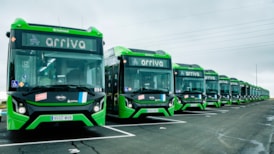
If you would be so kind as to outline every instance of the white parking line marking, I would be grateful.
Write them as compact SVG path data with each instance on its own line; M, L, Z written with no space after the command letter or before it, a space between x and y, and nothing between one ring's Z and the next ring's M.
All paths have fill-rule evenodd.
M58 140L46 141L30 142L18 143L4 144L0 145L0 147L6 147L15 146L32 145L41 144L58 143L66 142L81 141L85 141L96 140L107 139L122 138L127 137L131 137L135 136L135 135L128 132L113 128L112 128L108 126L102 126L105 128L110 129L117 132L124 134L126 135L107 136L103 137L96 137L86 138L72 139Z
M129 127L138 126L153 125L161 125L165 124L165 125L169 124L173 124L186 123L186 121L177 120L164 118L157 117L153 117L151 116L148 118L160 120L170 121L168 122L164 122L150 123L146 123L134 124L130 124L118 125L120 124L114 125L109 125L107 126L114 127Z
M217 115L217 113L202 111L183 111L182 114L177 114L173 116L185 116L189 115L193 116L194 115L198 116L211 115ZM184 114L184 112L186 113L190 113L188 114Z
M211 111L225 113L230 111L228 110L215 108L208 108L205 110Z
M114 131L120 132L120 133L128 135L128 137L137 136L133 134L128 132L124 131L114 128L113 128L109 126L102 126L109 129L110 129Z

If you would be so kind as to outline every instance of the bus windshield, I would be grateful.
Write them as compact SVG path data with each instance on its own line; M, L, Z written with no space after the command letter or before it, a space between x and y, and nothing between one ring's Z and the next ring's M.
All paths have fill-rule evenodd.
M204 80L203 78L199 78L183 77L176 77L176 83L175 87L176 89L176 93L203 93L204 91Z
M219 84L217 80L208 80L210 81L206 81L206 92L207 94L212 93L218 93L218 86Z
M240 89L239 85L233 85L232 84L231 89L232 94L239 94L240 93Z
M14 70L10 70L10 77L12 82L10 87L19 90L23 90L27 88L30 88L42 86L63 85L73 85L90 88L96 88L103 89L104 86L102 81L103 73L103 61L101 56L93 54L87 53L64 52L41 50L31 50L13 49L11 57L10 63L14 65Z
M127 67L125 68L124 79L124 91L127 92L137 92L142 91L142 89L167 92L168 93L172 92L173 88L172 77L172 71L170 70L163 70L155 69L143 68L131 67Z
M229 94L230 92L230 85L226 83L221 83L220 86L220 90L221 94Z

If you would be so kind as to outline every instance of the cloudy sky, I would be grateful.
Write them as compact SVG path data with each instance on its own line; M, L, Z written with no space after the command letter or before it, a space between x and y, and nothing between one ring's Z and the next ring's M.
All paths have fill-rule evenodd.
M86 28L93 26L100 30L104 35L105 49L118 45L127 47L154 50L164 50L171 54L173 58L173 62L191 64L198 64L207 69L213 69L219 73L245 81L269 89L273 98L274 95L274 0L168 0L114 0L44 0L1 0L0 11L0 48L2 53L0 57L0 76L2 77L0 81L0 90L4 92L6 84L6 62L8 43L5 33L9 30L10 25L16 18L20 17L31 23L48 24L73 27L78 28Z

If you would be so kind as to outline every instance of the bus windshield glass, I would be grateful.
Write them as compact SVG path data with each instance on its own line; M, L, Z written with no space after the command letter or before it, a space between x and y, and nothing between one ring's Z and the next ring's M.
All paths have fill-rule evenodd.
M229 94L230 92L230 87L229 83L221 83L220 86L220 90L221 94Z
M12 53L10 63L14 64L14 71L11 70L10 76L11 80L11 88L16 88L12 90L25 90L26 88L30 88L42 86L65 85L72 85L84 87L91 88L103 89L104 86L102 81L103 73L103 61L101 56L95 54L87 53L66 52L64 51L60 52L52 50L31 50L13 49Z
M176 83L175 87L176 89L176 93L203 93L204 91L204 79L202 78L183 77L176 77Z
M212 93L218 93L218 86L219 84L217 80L208 80L210 81L206 81L206 92L207 94Z
M173 88L173 83L171 83L172 79L172 71L170 70L163 70L146 68L128 67L125 68L124 79L124 91L127 92L140 92L145 89L148 90L160 91L168 93L172 92Z
M231 85L231 93L234 94L239 94L240 92L240 86L238 85Z

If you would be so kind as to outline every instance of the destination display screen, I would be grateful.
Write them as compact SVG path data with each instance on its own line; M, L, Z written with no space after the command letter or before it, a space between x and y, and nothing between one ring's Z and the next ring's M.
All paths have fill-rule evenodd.
M219 80L219 83L222 84L229 84L229 81L225 80Z
M178 74L181 76L197 77L204 77L204 75L203 71L199 71L189 70L179 70Z
M205 76L205 80L218 80L217 76L213 76L207 75Z
M164 68L170 68L171 66L171 64L170 59L162 59L156 58L140 57L128 57L128 65L131 66L147 67Z
M92 39L87 38L71 36L72 35L55 35L29 32L22 32L22 46L27 47L39 47L46 48L65 49L80 50L91 51L95 51L97 50L96 45L96 39L90 38Z
M237 86L240 84L236 82L232 82L229 84Z

